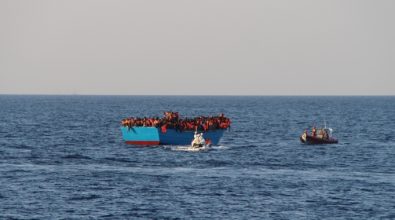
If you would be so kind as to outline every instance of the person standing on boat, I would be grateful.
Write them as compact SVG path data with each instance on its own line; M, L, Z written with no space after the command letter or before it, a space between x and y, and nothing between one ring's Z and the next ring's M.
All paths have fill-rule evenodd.
M305 128L304 132L301 137L302 137L302 138L305 142L308 134L308 130L306 129Z
M324 129L323 130L323 139L328 140L326 139L330 139L329 138L328 132Z
M195 131L194 136L194 138L191 144L193 148L194 147L199 147L200 141L200 134L197 133L197 131Z
M315 125L312 129L312 136L315 137L316 135L316 130Z
M205 140L203 136L203 133L200 133L199 138L199 146L204 146L206 144Z

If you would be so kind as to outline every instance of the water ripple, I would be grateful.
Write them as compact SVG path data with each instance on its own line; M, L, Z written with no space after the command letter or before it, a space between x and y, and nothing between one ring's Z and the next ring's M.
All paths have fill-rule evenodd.
M165 219L395 219L395 149L394 145L395 111L395 97L205 97L121 96L0 96L0 219ZM185 115L213 115L223 112L233 120L231 132L226 132L220 143L209 151L196 153L175 150L174 146L149 147L134 147L123 143L119 128L119 119L128 116L154 116L168 110L177 111ZM340 140L339 144L323 146L306 146L299 143L298 136L306 128L323 123L324 119L335 130L335 134Z

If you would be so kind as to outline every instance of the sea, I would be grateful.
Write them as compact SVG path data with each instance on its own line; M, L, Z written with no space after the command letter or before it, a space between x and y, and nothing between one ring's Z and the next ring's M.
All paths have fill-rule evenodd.
M369 97L335 96L331 97L263 96L55 96L0 95L0 219L395 219L395 96ZM231 129L225 133L218 146L204 152L191 152L178 150L178 146L165 146L143 147L128 145L123 142L120 129L120 120L126 117L161 116L164 111L175 111L186 117L224 114L232 120ZM300 143L299 137L305 129L323 126L333 127L333 134L340 142L332 145L305 145Z

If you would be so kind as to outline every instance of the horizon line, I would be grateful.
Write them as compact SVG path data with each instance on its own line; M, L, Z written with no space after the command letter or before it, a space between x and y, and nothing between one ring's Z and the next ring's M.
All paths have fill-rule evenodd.
M214 96L237 97L283 97L287 96L298 97L386 97L395 96L395 94L330 94L306 95L302 94L298 95L292 94L189 94L185 95L175 94L77 94L79 93L73 94L74 93L66 94L44 93L31 93L33 94L23 93L20 94L16 93L0 93L0 96L8 96L6 95L13 96L209 96L216 97Z

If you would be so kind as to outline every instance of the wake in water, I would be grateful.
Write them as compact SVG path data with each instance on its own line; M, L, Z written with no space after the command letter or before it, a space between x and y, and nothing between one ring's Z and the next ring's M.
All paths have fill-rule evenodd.
M227 146L220 145L216 146L212 146L211 148L217 150L222 150L229 149L229 147Z
M196 148L189 146L164 146L165 149L168 149L173 151L177 151L194 152L203 152L207 151L211 149L211 147L206 147Z
M217 150L228 149L228 147L220 145L221 146L216 146L204 147L196 148L189 146L164 146L164 149L166 149L174 151L178 151L193 152L205 152L213 150Z

